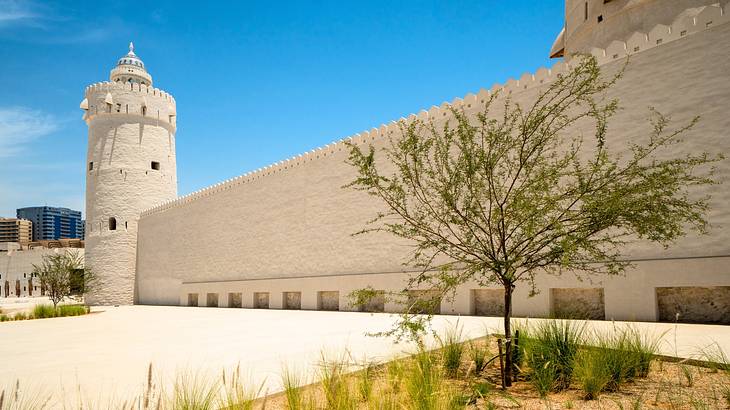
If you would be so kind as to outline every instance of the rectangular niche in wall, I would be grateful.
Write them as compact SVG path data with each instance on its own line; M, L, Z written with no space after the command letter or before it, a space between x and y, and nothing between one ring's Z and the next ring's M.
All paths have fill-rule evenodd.
M422 314L440 314L440 307L441 299L437 290L408 290L408 305L411 309L411 313Z
M283 292L283 309L293 310L297 310L301 309L301 292Z
M665 322L697 323L730 325L730 286L717 286L715 287L661 287L656 289L658 313L658 321Z
M472 314L478 316L491 316L502 317L504 314L504 289L473 289L471 292Z
M218 307L218 293L207 293L206 298L206 306L209 307Z
M335 311L339 311L339 291L319 291L318 294L318 310Z
M376 290L375 295L371 298L365 303L359 306L359 311L364 312L377 313L381 313L385 311L385 292L382 290Z
M242 306L242 293L229 293L228 296L228 306L231 308L241 308Z
M253 307L256 309L269 309L269 292L254 292L253 297Z
M197 307L198 305L198 294L196 293L188 293L188 301L187 299L188 306L193 306Z
M604 293L603 288L553 288L550 290L551 306L551 315L557 318L599 320L605 320L605 312Z

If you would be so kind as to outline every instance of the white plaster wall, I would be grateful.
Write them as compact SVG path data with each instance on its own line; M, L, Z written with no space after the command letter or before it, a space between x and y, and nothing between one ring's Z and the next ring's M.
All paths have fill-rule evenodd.
M171 96L157 89L137 84L103 83L87 87L86 98L88 110L85 116L89 127L89 135L87 159L86 230L87 265L95 271L101 283L87 298L89 304L130 304L134 302L137 231L138 219L141 211L154 205L176 197L175 124L175 103ZM116 230L109 230L109 220L113 216L116 220ZM160 162L160 170L154 170L151 166L152 161ZM88 169L93 161L93 170ZM146 109L143 115L143 105Z
M79 254L83 258L86 249L80 248L56 248L52 249L40 248L26 250L13 250L6 252L0 252L0 298L5 297L5 282L8 281L10 286L10 292L9 297L16 297L15 291L16 287L16 280L20 281L21 289L21 297L31 296L29 290L31 284L30 280L33 279L32 284L34 288L32 296L41 296L41 288L40 279L36 278L32 278L33 266L42 264L44 256L53 254L57 254L67 252L74 252Z
M313 280L312 290L344 290L339 285L328 286L337 278L347 281L359 274L372 274L366 282L378 288L389 285L388 273L401 271L409 246L386 235L350 236L375 214L378 205L365 194L340 188L354 177L354 171L344 163L347 155L346 147L338 143L212 187L146 211L140 221L137 280L140 304L178 304L192 282L287 278L287 290L296 290ZM730 153L730 117L726 108L730 103L730 25L724 24L634 54L624 78L612 89L610 96L620 98L623 107L610 124L609 144L614 149L625 149L626 143L649 135L648 107L653 106L680 124L701 113L701 123L687 134L683 150ZM712 194L713 200L709 218L714 230L706 236L691 235L667 250L645 243L635 243L628 247L626 257L636 259L693 258L729 255L730 187L725 184L708 188L696 195ZM607 317L633 317L652 320L654 309L646 297L648 289L663 278L664 265L651 263L631 273L633 282L616 282L618 288L637 289L631 304L615 302L611 293L606 289ZM542 69L495 87L511 94L516 103L529 104L550 79L566 68L561 62L550 70ZM685 269L687 259L668 261L678 271L676 280L699 284L707 274L715 284L730 284L730 274L712 258L690 270ZM545 299L549 293L543 292L542 296L521 301L515 312L526 315L544 315L549 306ZM358 144L382 146L385 137L394 127L383 127L353 137ZM452 103L473 112L489 92L483 91ZM418 115L424 118L441 118L445 112L443 105ZM566 277L553 287L581 287L581 282ZM725 181L730 174L728 160L718 165L719 178ZM624 63L620 60L603 66L607 73L614 72ZM303 306L315 306L316 292L303 297ZM272 308L281 297L272 292ZM462 302L459 312L467 311Z

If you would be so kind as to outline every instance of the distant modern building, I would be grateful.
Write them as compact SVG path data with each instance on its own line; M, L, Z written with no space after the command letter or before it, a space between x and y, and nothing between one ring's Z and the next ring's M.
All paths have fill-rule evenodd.
M29 220L25 219L11 218L0 218L0 242L11 242L26 243L32 241L32 227L33 223Z
M83 223L80 211L63 208L43 206L44 207L29 207L17 209L17 217L32 221L32 241L49 240L54 240L68 238L78 238L83 239Z

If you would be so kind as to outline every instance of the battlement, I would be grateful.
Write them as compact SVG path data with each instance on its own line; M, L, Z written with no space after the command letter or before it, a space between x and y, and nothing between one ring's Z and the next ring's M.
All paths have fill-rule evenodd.
M112 82L106 81L93 84L86 87L85 94L97 92L126 91L135 91L140 93L145 96L159 97L174 104L175 100L172 95L160 89L142 84L138 83L132 83Z
M717 4L688 10L680 14L670 26L658 25L648 33L634 33L628 38L614 41L605 49L595 49L591 51L601 65L681 39L691 34L712 28L730 21L727 11ZM164 202L142 212L141 217L156 214L229 189L235 186L254 181L333 154L347 148L346 142L365 145L398 132L399 126L397 120L330 143L301 154L215 184L169 201ZM399 121L410 121L417 118L423 121L443 119L451 114L451 108L462 108L466 110L484 103L496 93L497 100L547 84L569 69L572 64L561 61L548 68L541 68L533 73L524 73L517 79L509 79L503 84L494 84L489 90L483 89L475 94L471 93L462 98L456 98L450 102L446 102L400 119Z
M591 48L590 53L597 58L599 64L603 64L654 48L667 43L681 39L689 35L712 28L730 21L729 13L730 3L723 6L719 3L711 5L688 9L679 14L670 25L659 24L655 26L648 32L635 32L627 38L613 40L605 49L599 48Z
M160 89L137 83L125 82L101 82L88 86L85 90L85 97L79 107L85 110L84 120L89 121L98 114L107 115L125 114L142 115L170 125L174 128L176 124L176 101L172 95Z

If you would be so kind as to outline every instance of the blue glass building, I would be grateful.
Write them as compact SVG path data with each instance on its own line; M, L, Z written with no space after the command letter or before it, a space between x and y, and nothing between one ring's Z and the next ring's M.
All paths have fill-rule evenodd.
M84 239L84 227L81 212L65 208L42 206L44 207L29 207L17 209L17 217L33 221L32 241L44 240L54 240L68 238Z

